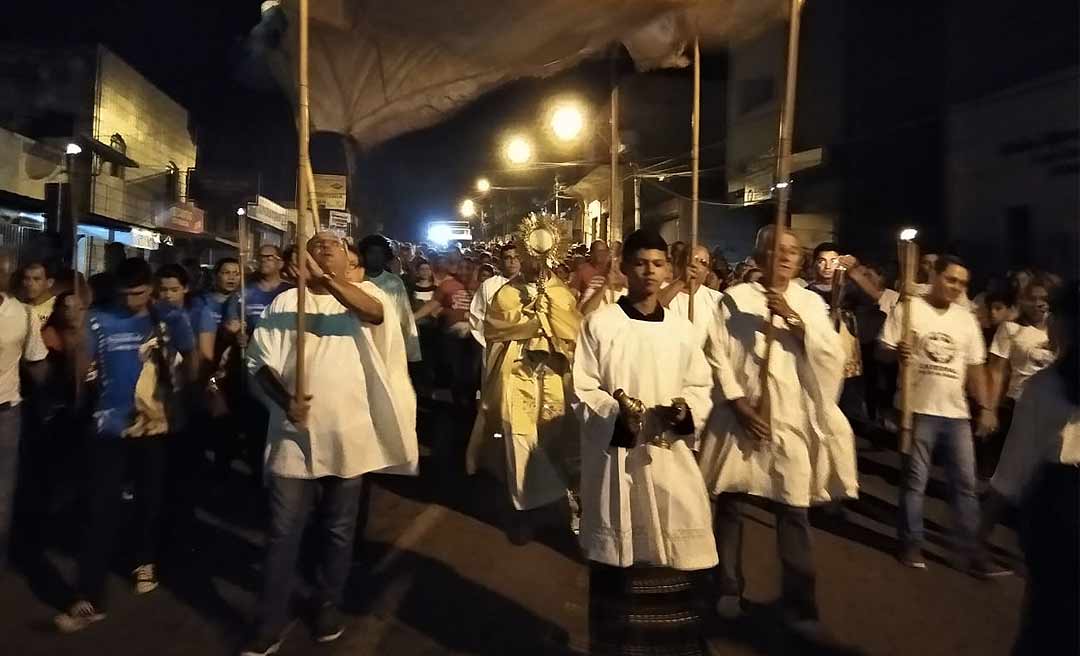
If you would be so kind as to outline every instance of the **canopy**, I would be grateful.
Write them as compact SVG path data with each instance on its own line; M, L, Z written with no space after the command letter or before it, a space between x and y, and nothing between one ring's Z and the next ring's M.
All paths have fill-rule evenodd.
M788 13L785 0L443 0L310 0L310 101L312 129L351 135L360 146L372 146L399 135L434 125L482 94L517 78L551 76L619 42L624 43L640 70L687 66L686 45L697 35L704 45L719 45L751 36ZM290 91L295 89L297 39L295 31L297 0L287 0L282 6L289 19L288 31L270 56L277 77ZM276 11L274 2L266 2L264 16Z

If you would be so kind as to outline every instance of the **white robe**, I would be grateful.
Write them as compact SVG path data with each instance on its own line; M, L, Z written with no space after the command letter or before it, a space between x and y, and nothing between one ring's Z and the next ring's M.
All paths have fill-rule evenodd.
M718 320L720 302L724 294L703 285L695 292L693 325L699 344L703 347L706 342L713 323ZM689 319L689 301L690 297L688 293L680 292L669 302L668 309L680 317Z
M772 440L760 445L742 429L728 401L744 397L755 406L760 398L760 366L764 362L766 301L763 287L757 283L738 285L728 290L720 306L720 314L705 349L716 381L715 404L702 439L700 465L710 493L743 492L797 507L857 496L858 487L853 430L836 403L841 389L845 355L840 336L832 327L824 302L816 293L791 284L783 296L805 325L805 343L798 342L779 317L774 317L775 335L769 369Z
M474 338L485 350L486 356L486 344L483 332L487 309L498 290L509 280L501 275L495 275L482 283L472 298L468 315L468 319L470 330Z
M403 438L403 446L407 459L405 463L380 470L373 473L418 475L419 453L416 429L417 401L408 370L408 350L402 331L393 329L400 324L400 318L396 316L398 310L383 291L371 281L363 281L359 286L366 292L383 301L384 321L380 325L363 324L364 331L370 335L371 341L383 364L386 378L391 393L394 410Z
M618 304L601 307L585 319L577 344L574 365L575 408L582 425L581 519L580 539L587 559L621 568L644 563L691 571L716 566L717 562L708 495L693 453L695 437L710 409L709 389L711 384L708 366L688 321L665 310L663 322L631 320ZM672 445L669 450L643 443L630 449L610 446L620 406L611 395L619 388L644 402L647 408L670 404L673 398L683 397L691 409L696 432L688 437L666 433ZM649 412L643 436L656 435L661 431L655 416Z

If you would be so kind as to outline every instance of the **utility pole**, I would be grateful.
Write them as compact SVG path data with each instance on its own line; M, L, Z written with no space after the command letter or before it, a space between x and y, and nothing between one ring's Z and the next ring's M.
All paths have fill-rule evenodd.
M641 181L639 173L635 169L634 180L634 229L637 230L641 228Z

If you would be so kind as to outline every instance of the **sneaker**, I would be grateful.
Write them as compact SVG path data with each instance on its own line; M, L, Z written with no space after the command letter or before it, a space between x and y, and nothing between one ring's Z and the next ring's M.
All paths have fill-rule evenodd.
M89 601L81 600L76 602L64 613L57 615L54 619L55 626L63 633L74 633L106 618L106 614L98 611Z
M976 578L985 580L989 579L1014 575L1016 571L1006 566L1000 565L988 558L978 558L973 560L968 570L970 574Z
M738 595L721 595L716 604L716 612L720 618L730 621L738 619L742 614L742 598Z
M314 623L314 628L315 640L319 643L327 643L336 640L344 633L345 629L344 619L341 613L333 603L326 603L318 609Z
M157 588L158 586L154 564L144 564L135 568L132 573L136 594L142 594L149 593Z
M916 569L926 569L927 565L919 547L909 546L904 548L899 557L900 562L905 566Z
M276 653L281 647L281 637L271 637L261 636L249 641L239 653L239 656L269 656Z

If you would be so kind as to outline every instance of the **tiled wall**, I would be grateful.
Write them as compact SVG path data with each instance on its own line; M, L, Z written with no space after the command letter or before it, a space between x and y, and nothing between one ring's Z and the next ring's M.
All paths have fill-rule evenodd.
M100 49L98 95L94 115L94 138L108 145L113 134L120 134L125 142L127 156L139 163L139 168L125 169L123 179L111 176L109 164L103 164L99 175L95 177L94 212L135 224L151 225L155 213L168 203L166 180L169 162L175 162L180 172L178 185L181 199L186 197L186 170L196 165L196 147L189 130L189 119L187 111L114 54Z

